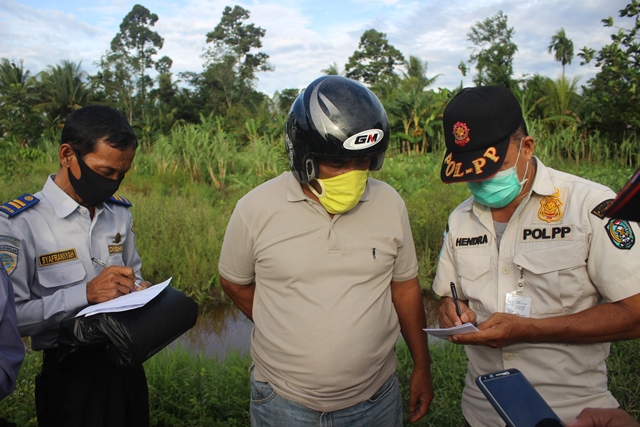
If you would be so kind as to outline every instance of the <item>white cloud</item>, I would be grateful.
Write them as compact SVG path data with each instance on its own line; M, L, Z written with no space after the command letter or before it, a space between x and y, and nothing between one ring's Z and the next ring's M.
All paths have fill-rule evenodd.
M230 3L222 0L157 0L144 3L146 8L160 17L154 29L166 40L159 56L166 55L173 58L173 72L202 70L206 34L218 24L225 6L238 4L251 12L250 22L267 30L261 51L268 53L275 72L259 74L258 89L269 95L285 88L305 86L331 64L336 63L341 70L356 49L362 33L371 28L386 33L388 40L407 57L413 55L428 63L429 76L441 74L434 86L453 87L463 81L465 85L471 84L471 76L463 78L457 68L461 60L468 60L471 46L466 35L475 23L496 14L501 9L508 17L508 24L515 28L514 42L520 47L513 61L516 75L539 73L553 77L560 73L561 67L546 50L551 37L562 26L573 41L575 54L584 46L598 48L609 42L613 29L602 27L600 20L612 15L619 26L625 20L616 16L629 0L478 0L473 2L458 0L439 1L424 0L260 0ZM94 63L108 48L124 17L136 2L132 0L101 0L91 3L75 1L21 4L13 0L3 0L0 4L0 57L25 61L25 67L35 73L64 59L82 63L84 71L95 73ZM582 83L596 71L587 67L580 67L577 57L567 69L569 75L583 75Z

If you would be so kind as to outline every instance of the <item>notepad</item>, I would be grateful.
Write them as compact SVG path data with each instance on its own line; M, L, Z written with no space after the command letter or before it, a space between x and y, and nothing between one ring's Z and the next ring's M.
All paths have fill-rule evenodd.
M135 291L111 300L101 303L88 306L77 314L76 317L94 315L100 313L119 312L126 311L142 307L161 293L169 284L172 278L170 278L165 281L140 291Z
M465 323L461 325L448 328L428 328L422 329L428 334L438 338L446 340L449 336L474 332L476 332L479 330L471 323Z

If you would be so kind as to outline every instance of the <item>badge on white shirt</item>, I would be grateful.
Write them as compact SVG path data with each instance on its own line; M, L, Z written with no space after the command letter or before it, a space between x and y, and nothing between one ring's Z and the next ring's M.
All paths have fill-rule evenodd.
M506 294L505 305L505 313L514 314L523 317L530 317L532 299L524 293L524 280L523 267L516 265L520 272L520 277L517 284L517 290Z

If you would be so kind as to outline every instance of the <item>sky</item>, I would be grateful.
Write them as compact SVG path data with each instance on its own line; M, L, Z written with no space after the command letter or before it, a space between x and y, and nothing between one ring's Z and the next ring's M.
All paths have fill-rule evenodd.
M24 67L33 75L65 59L79 64L88 75L97 73L96 62L108 49L124 18L138 2L160 18L152 29L164 38L164 45L156 59L166 55L173 60L172 72L176 75L183 71L202 72L204 60L201 56L206 46L206 33L213 30L220 21L224 7L238 5L251 12L248 22L267 30L260 51L267 54L274 71L259 73L256 89L270 96L286 88L304 88L333 63L342 71L349 58L357 49L361 35L371 28L386 34L388 41L408 59L411 54L427 64L427 77L437 77L431 88L454 88L460 85L472 87L474 70L464 78L458 69L458 64L469 59L473 46L466 36L473 25L502 11L508 18L508 25L516 30L512 40L519 47L513 62L515 79L537 73L554 78L561 76L562 67L547 50L552 36L562 27L574 44L574 54L586 45L597 50L608 42L615 29L604 27L600 21L612 15L616 26L631 26L630 18L620 18L617 13L631 1L627 0L324 0L263 0L245 1L211 0L0 0L0 57L16 61L23 60ZM576 57L566 70L567 77L578 77L582 85L598 71L594 66L579 66L580 58Z

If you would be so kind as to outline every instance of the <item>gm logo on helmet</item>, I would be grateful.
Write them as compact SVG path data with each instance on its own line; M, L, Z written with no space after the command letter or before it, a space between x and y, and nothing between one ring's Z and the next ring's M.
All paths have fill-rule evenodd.
M343 143L343 147L348 150L363 150L375 145L382 140L384 136L384 132L379 129L372 129L370 130L366 130L353 135L347 139Z

